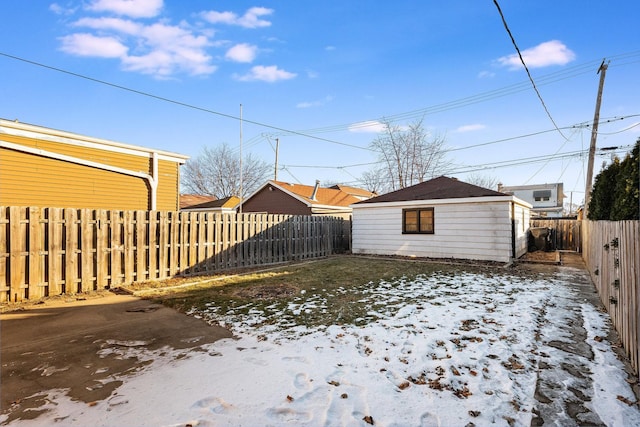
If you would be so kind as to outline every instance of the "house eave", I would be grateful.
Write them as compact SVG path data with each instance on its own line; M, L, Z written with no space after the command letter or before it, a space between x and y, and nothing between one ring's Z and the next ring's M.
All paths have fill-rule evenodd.
M514 196L508 195L503 196L476 197L458 198L436 199L415 200L372 203L356 203L349 206L354 210L372 208L380 208L418 206L428 205L433 206L437 205L464 204L492 203L499 202L513 202L527 208L531 209L532 205L525 201Z
M4 119L0 119L0 135L4 134L14 136L22 137L78 146L128 154L137 156L150 157L156 154L160 160L166 160L175 162L183 165L189 157L181 154L111 141L53 129L8 120Z

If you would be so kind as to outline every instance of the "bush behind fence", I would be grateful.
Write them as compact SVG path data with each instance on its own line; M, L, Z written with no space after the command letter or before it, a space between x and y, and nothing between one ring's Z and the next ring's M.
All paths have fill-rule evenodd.
M279 263L326 256L349 248L349 222L337 217L258 214L228 214L196 212L95 210L87 209L23 207L0 207L0 303L67 293L78 293L126 285L135 282L160 280L180 275L208 274L226 270Z

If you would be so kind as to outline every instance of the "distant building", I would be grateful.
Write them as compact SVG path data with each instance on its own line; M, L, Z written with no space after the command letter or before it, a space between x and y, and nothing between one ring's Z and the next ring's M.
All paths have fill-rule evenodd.
M209 212L210 213L221 213L232 214L237 212L237 208L240 203L240 198L236 196L230 196L230 197L219 199L212 198L215 200L208 201L201 203L188 206L180 209L182 211Z
M250 196L242 204L242 213L261 212L273 214L306 215L323 215L336 216L349 219L352 212L351 205L362 200L364 190L352 188L348 192L341 189L320 187L318 180L314 186L303 185L271 180L266 183ZM352 195L357 189L360 197Z
M181 210L197 205L218 200L215 196L204 195L194 194L180 194L179 198L180 206L179 206Z
M542 184L515 186L504 186L498 183L498 191L504 193L516 196L516 197L529 203L533 206L531 213L532 218L538 217L557 218L563 216L563 200L565 196L563 192L563 183Z
M357 198L361 200L366 200L379 195L375 192L372 192L367 190L355 187L347 186L341 184L336 184L328 188L335 189L340 190Z

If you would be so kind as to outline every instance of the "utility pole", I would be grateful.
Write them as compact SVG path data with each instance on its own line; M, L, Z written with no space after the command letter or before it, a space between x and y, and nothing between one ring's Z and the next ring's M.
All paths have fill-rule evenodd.
M239 174L240 181L239 190L240 194L239 195L240 200L239 209L239 213L242 214L242 205L244 201L243 198L243 174L242 167L243 169L242 159L243 151L242 153L243 135L243 131L242 127L243 121L242 113L243 115L242 104L240 104L240 128L239 132L240 146L240 158L239 165L240 169Z
M596 103L595 111L590 144L586 181L583 217L585 219L587 218L588 210L588 206L590 201L593 175L593 168L596 146L597 135L601 101L606 71L608 67L608 63L603 59L597 73L600 73L600 80Z
M278 163L279 142L279 138L276 138L275 158L274 179L276 181L277 181Z

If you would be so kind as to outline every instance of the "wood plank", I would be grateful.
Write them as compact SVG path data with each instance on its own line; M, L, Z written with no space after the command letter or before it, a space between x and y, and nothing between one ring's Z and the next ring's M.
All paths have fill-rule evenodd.
M78 214L76 209L70 208L64 209L65 223L64 231L65 245L65 256L64 260L65 280L65 293L76 293L81 292L78 286Z
M188 270L189 274L194 274L197 270L197 239L198 235L199 221L198 212L188 212L189 220L189 226L187 229L188 235L188 239L187 239L189 247L188 264Z
M170 212L168 217L169 221L170 240L169 243L169 276L174 277L179 272L180 258L180 235L179 237L180 230L181 214L178 212Z
M206 273L210 274L215 271L215 255L216 251L215 234L215 215L210 212L206 214L206 249L207 247L206 256L206 264L205 269Z
M148 276L148 280L157 280L159 277L158 254L158 221L159 211L150 211L148 214L148 266L147 270Z
M148 269L147 252L149 248L147 241L148 232L147 228L148 224L146 219L147 211L137 210L135 213L135 261L135 270L134 274L136 282L143 282L147 280Z
M202 272L206 271L206 254L207 250L206 229L207 229L206 212L197 212L197 220L198 226L197 231L196 242L195 242L197 251L195 263L197 268L196 271L198 272Z
M29 274L28 291L30 299L45 297L47 290L42 275L43 271L42 266L42 260L41 253L43 245L44 236L42 230L42 226L40 222L42 213L40 208L31 206L28 210L28 253L27 262Z
M169 234L168 215L166 211L159 211L158 226L158 273L157 278L161 280L169 277L169 246L168 248L169 240Z
M10 254L8 249L9 239L9 220L7 207L2 206L0 209L0 287L3 291L0 291L0 303L10 302L11 298L11 291L9 273L10 273L9 264Z
M109 252L109 246L110 242L109 235L109 230L110 226L108 218L108 212L102 209L96 211L96 243L95 247L96 255L96 285L97 289L107 289L110 287L108 278L109 276L109 263L110 259Z
M25 298L25 292L23 288L25 275L25 268L23 256L24 246L24 241L27 233L23 233L21 224L22 218L22 209L19 207L10 207L9 216L10 231L9 232L9 243L10 259L9 263L10 273L10 286L14 302L21 301Z
M190 213L186 212L179 213L180 221L179 233L180 239L180 245L179 270L180 274L189 274L189 236L190 218Z
M135 236L135 224L134 211L124 211L123 224L123 228L124 234L123 238L124 246L124 259L123 264L124 275L123 284L126 286L132 284L134 281L136 264L135 266L135 246L134 242Z
M109 218L111 237L109 245L110 251L110 287L116 287L122 284L124 279L123 265L124 251L124 224L123 220L124 212L122 211L111 210L109 213Z
M95 263L94 256L95 255L93 246L94 238L94 229L95 223L93 217L94 211L89 209L82 209L80 212L80 247L81 277L80 283L82 292L87 292L97 290L94 286L94 267Z

